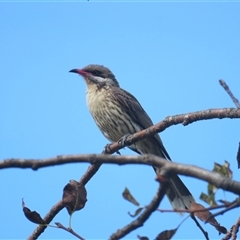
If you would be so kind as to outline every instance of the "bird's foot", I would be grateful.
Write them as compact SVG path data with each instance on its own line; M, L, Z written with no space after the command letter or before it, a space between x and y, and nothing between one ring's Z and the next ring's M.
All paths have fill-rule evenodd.
M112 152L111 148L109 147L113 144L111 142L110 144L106 144L106 145L103 150L102 153L103 154L111 154ZM117 149L116 153L120 155L121 155L119 151Z
M127 139L131 134L127 133L129 134L124 135L123 137L118 140L118 145L122 147L124 147L125 144Z

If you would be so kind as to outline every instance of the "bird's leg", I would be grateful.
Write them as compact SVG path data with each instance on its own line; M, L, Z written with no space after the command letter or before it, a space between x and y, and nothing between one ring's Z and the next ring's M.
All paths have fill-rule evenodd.
M122 147L124 147L125 144L127 139L131 134L130 135L129 133L125 135L118 140L118 145Z

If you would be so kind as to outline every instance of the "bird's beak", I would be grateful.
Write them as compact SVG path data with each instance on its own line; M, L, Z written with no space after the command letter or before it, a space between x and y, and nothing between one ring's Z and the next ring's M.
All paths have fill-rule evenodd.
M82 75L83 76L87 76L91 74L80 69L73 69L68 72L71 72L76 73Z

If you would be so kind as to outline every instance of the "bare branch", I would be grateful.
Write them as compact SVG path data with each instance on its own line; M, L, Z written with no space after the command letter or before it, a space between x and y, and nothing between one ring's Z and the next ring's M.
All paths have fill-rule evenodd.
M115 233L110 236L110 240L117 240L125 236L132 231L142 226L143 226L143 224L157 208L165 195L167 184L165 183L161 183L156 194L151 202L145 209L143 213L135 220L121 229L117 230Z
M22 159L19 165L19 159L4 160L3 163L5 162L7 166L9 160L15 167L19 166L21 168L32 168L32 165L39 167L65 164L81 162L98 163L104 163L124 165L129 164L140 164L153 166L162 168L161 169L160 175L165 175L171 172L200 179L210 183L217 187L236 194L239 195L240 191L240 182L235 181L229 178L224 177L217 173L209 171L199 167L193 165L189 165L166 161L166 159L150 154L146 155L134 156L116 156L101 154L91 154L87 155L72 155L58 156L55 158L51 158L43 160L26 160ZM0 164L0 166L4 164Z
M219 80L220 85L222 86L229 95L230 97L233 101L237 108L240 108L240 104L237 98L235 98L235 97L231 91L228 86L225 82L224 80Z
M58 157L39 161L35 160L21 160L21 168L26 161L26 166L31 167L31 164L38 166L37 162L40 162L40 165L44 165L44 161L48 165L55 164L53 165L61 164L81 162L88 162L96 164L102 163L121 164L119 165L132 164L141 164L154 166L161 167L165 172L173 172L184 175L198 178L210 183L214 185L219 188L238 194L240 193L240 182L238 182L222 176L220 174L216 173L191 165L187 165L171 162L159 157L152 155L128 156L116 156L100 154L99 155L92 154L88 155L71 155ZM63 207L60 201L60 209L58 206L57 208L53 207L48 214L44 219L45 223L49 223L53 218ZM46 227L44 226L39 226L34 232L29 239L34 239L42 233ZM12 159L11 162L16 166L19 161Z
M222 119L223 118L240 118L240 109L230 108L226 108L224 109L211 109L187 114L183 114L170 117L167 118L161 122L151 127L134 134L127 137L123 144L120 145L116 142L107 147L109 152L106 153L111 153L115 152L124 147L130 145L135 142L142 139L160 132L173 125L180 124L186 125L199 120L218 118ZM30 160L26 163L23 159L19 159L17 163L15 159L11 159L5 160L0 162L0 168L15 168L13 167L22 168L32 168L34 171L41 167L45 167L57 165L59 164L59 159L61 160L61 164L69 163L62 159L62 156L59 156L58 159L52 157L52 160L42 161L39 159L38 161L34 160L34 162L30 162ZM90 173L92 170L95 173L99 167L89 169ZM89 161L93 164L95 162ZM90 179L86 180L87 181Z
M204 235L206 240L210 240L208 236L208 234L202 227L197 220L193 214L191 214L191 218L193 219L197 226L201 231Z
M128 146L135 142L155 134L163 131L167 128L171 126L179 124L183 124L185 126L191 123L201 120L207 120L217 118L221 119L226 118L240 118L240 109L232 108L223 108L219 109L210 109L191 113L183 114L167 117L162 121L146 129L129 136L125 139L124 144L119 145L118 142L114 143L110 146L109 145L110 152L107 153L113 153L126 146Z
M78 234L72 229L70 228L68 228L64 226L60 223L58 222L54 223L59 227L57 228L60 228L70 233L76 237L81 240L86 240Z
M240 200L234 200L233 202L229 202L228 204L225 204L213 206L203 209L198 209L194 210L188 209L158 209L156 210L163 213L167 212L168 213L194 213L208 211L217 209L222 208L226 208L231 205L236 203L236 201L238 201L238 206L240 206ZM206 223L208 221L207 219ZM213 217L215 217L214 215Z
M82 155L60 156L43 160L8 159L0 162L0 168L31 168L36 170L42 167L65 164L80 162L89 162L95 165L90 166L80 180L84 186L98 170L102 163L124 164L129 163L138 164L136 163L160 166L164 166L166 171L171 171L188 176L192 176L213 183L219 183L214 185L235 193L240 191L239 183L222 177L211 172L192 166L188 166L180 165L168 162L163 159L160 160L155 158L155 156L151 156L149 160L149 156L127 157L127 162L125 157L117 156L97 155L92 155ZM119 146L119 144L115 143L109 146L106 153L112 153L139 140L162 131L171 126L182 123L183 125L187 125L196 121L217 118L221 119L224 118L240 118L240 109L226 108L224 109L213 109L168 117L161 122L145 130L129 136L124 143L124 145ZM63 207L61 201L53 207L45 217L44 220L48 224L54 217ZM39 226L28 239L36 239L43 232L46 227L44 226ZM192 168L189 172L189 167ZM146 163L144 162L148 159ZM119 159L115 158L119 157Z
M229 211L240 206L240 198L237 198L237 199L230 204L231 205L226 206L226 208L214 214L212 214L210 218L206 220L207 223L210 219L215 217L219 215L223 215L224 213Z
M223 240L227 240L231 238L232 236L232 240L236 240L237 238L237 233L239 229L240 225L240 218L238 218L237 222L232 226L230 230L222 239Z
M94 164L88 167L87 171L84 174L79 181L81 183L82 183L83 186L87 184L88 182L95 174L99 169L101 167L101 163L96 163L98 164Z

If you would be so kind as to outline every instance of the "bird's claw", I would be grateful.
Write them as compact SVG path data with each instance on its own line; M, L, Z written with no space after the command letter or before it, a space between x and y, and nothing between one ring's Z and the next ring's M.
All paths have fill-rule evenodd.
M129 133L125 135L118 140L118 145L122 147L124 147L125 144L127 139L131 134L130 135Z

